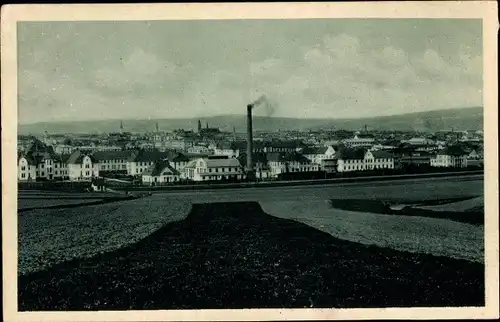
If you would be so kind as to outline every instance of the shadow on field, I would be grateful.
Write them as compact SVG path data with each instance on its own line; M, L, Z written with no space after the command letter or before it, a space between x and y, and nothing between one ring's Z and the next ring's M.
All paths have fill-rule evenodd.
M461 198L456 198L436 200L422 200L417 202L413 201L388 201L361 199L333 199L329 200L329 204L331 207L343 210L374 213L390 215L411 216L428 217L440 219L446 219L469 224L480 226L484 225L484 209L479 209L468 211L439 211L417 208L410 206L405 206L400 209L391 209L391 204L417 204L430 206L467 200L474 197L459 197Z
M265 214L258 203L252 202L231 203L195 204L186 220L168 224L143 240L121 249L83 260L74 260L56 265L46 270L18 277L19 311L44 310L93 310L259 308L345 307L484 306L484 265L461 260L402 252L339 240L328 234L292 220L281 219Z

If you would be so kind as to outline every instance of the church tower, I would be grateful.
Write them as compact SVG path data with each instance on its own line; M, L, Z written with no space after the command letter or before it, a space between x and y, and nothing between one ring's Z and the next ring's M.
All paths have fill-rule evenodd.
M120 121L120 133L123 133L124 128L123 125L123 121Z
M198 120L198 133L200 133L202 128L201 122L202 121Z

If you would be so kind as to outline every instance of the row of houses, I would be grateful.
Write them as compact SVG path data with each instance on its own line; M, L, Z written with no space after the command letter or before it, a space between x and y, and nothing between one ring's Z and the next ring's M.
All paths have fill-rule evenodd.
M167 160L176 169L182 169L191 160L187 156L181 153L173 151L163 152L142 150L108 151L100 151L94 152L77 150L70 154L61 154L55 153L52 147L44 144L40 140L36 140L28 147L27 151L18 155L18 180L23 181L32 181L41 179L52 180L57 180L86 181L94 177L101 176L112 173L133 176L139 176L145 171L149 169L156 161Z
M35 140L26 153L19 155L18 181L29 181L41 179L56 180L87 181L93 178L110 174L119 174L140 177L144 183L155 184L175 182L181 180L203 181L226 180L241 180L245 177L246 156L240 147L236 149L237 153L214 155L185 154L174 151L127 150L123 151L99 151L91 153L78 150L68 155L55 153L51 147ZM435 167L464 167L481 164L483 155L474 150L470 151L456 146L448 147L435 154L422 151L398 154L383 150L368 149L360 147L355 148L311 147L299 147L294 149L290 146L285 151L267 152L263 149L254 153L253 157L257 178L264 179L277 177L283 173L310 172L324 171L329 172L347 172L392 169L401 164L424 164Z

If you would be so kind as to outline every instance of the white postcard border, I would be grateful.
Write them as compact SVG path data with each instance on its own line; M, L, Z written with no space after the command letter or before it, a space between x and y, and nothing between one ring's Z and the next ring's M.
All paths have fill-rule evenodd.
M2 146L2 212L4 317L6 321L128 321L178 320L186 321L286 320L389 319L475 319L498 318L499 305L498 244L498 130L497 37L498 26L496 1L486 1L456 2L452 1L431 1L425 2L313 3L155 4L23 5L3 6L1 14ZM261 309L235 310L177 310L131 311L63 312L17 312L17 178L16 174L17 162L17 52L16 25L17 21L128 20L253 19L304 19L309 18L442 18L483 19L484 112L485 162L485 228L486 306L482 308L399 308L377 309Z

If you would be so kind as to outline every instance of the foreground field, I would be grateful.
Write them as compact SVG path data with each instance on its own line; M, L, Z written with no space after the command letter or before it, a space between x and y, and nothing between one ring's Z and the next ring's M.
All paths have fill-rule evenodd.
M480 196L482 197L477 197L468 199L461 201L456 202L437 205L424 205L418 206L418 208L436 211L443 211L460 212L473 210L477 210L484 211L484 197Z
M430 219L376 215L331 210L326 207L325 200L335 197L383 198L401 198L407 200L419 200L434 197L437 201L441 198L470 197L482 192L482 180L462 178L446 178L390 182L334 185L324 186L300 187L224 190L157 194L145 198L99 205L62 209L39 209L23 212L18 216L19 250L18 267L20 275L46 268L68 259L93 256L98 253L116 249L144 238L167 223L185 219L193 203L237 201L258 201L267 213L280 217L293 219L329 233L336 237L351 241L403 250L448 256L482 262L483 256L483 231L481 227ZM48 203L66 198L82 198L109 197L115 194L59 194L52 192L27 191L21 196L45 198Z
M480 263L484 263L484 227L442 219L422 217L399 216L341 210L330 207L327 201L313 201L264 202L260 203L265 212L274 216L287 219L292 219L328 233L333 236L344 240L416 253L423 253L460 259L464 259Z
M327 186L249 189L162 193L140 199L57 209L47 208L23 211L18 215L19 249L19 310L148 309L194 308L295 307L461 306L484 305L483 227L444 219L388 215L333 209L326 201L336 198L395 199L415 202L426 199L469 198L482 194L482 179L451 178L438 180L331 185ZM63 200L55 195L31 193L27 199ZM454 209L482 206L477 200L454 205ZM95 198L93 194L63 196L69 199L81 197L82 202ZM199 205L227 201L251 202L240 204Z
M135 244L88 259L65 262L46 270L19 277L19 310L86 310L246 308L267 307L279 308L308 307L350 307L484 306L484 265L441 257L409 253L344 241L295 221L278 218L264 214L257 203L241 204L222 204L196 205L186 220L169 224Z
M51 209L37 209L24 212L18 216L19 252L19 275L46 268L62 261L74 258L88 257L99 253L116 249L144 238L167 223L185 218L190 209L191 205L176 198L166 199L160 201L149 198L131 200L92 206L82 206L73 208Z
M38 208L47 208L61 206L79 205L90 204L106 201L112 199L116 199L125 196L112 193L99 193L95 192L89 193L71 193L48 191L43 191L25 190L18 192L18 211L23 211Z

